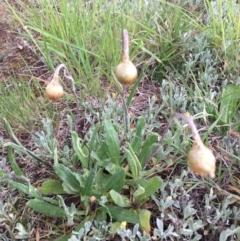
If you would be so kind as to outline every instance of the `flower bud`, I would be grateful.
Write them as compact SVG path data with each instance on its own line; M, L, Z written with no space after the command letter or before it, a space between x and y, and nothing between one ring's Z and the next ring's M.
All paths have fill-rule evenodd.
M55 79L54 77L48 85L47 84L46 90L46 94L49 99L54 101L58 100L63 96L64 92L63 88L59 81L57 77L55 77Z
M191 170L197 174L202 175L200 176L205 176L209 175L212 178L216 177L215 176L216 164L216 160L211 150L204 145L200 139L197 141L195 141L188 155L188 164Z
M115 74L119 82L124 85L130 85L136 80L138 75L137 70L133 63L132 62L128 60L129 61L122 62L118 65L116 69Z
M129 39L128 32L125 28L123 31L122 50L122 60L120 64L116 67L115 73L116 77L121 84L126 85L130 85L137 79L138 75L137 70L135 66L129 59Z
M96 201L96 197L94 196L92 196L89 198L90 202L90 203L94 203Z
M127 223L125 222L127 221L123 221L122 223L121 221L120 228L122 229L126 228Z

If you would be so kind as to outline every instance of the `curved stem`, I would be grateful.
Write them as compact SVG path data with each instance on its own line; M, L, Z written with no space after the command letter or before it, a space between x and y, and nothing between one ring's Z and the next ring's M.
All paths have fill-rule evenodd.
M59 64L55 69L54 73L53 78L54 79L58 78L60 70L63 68L67 69L67 67L63 64Z
M170 125L175 117L181 118L185 121L186 121L189 126L191 129L193 136L193 138L195 142L197 141L199 146L200 145L203 144L198 131L194 122L192 118L193 117L188 117L187 115L177 112L176 111L172 117L171 117L167 123L167 124L163 131L161 139L159 143L159 147L156 147L155 149L149 157L148 157L146 162L142 170L145 170L147 166L150 161L157 153L162 147L161 145L164 140L169 129Z
M125 28L123 31L122 42L122 60L125 61L129 60L129 37L128 32Z
M191 129L193 135L193 139L196 140L194 141L201 140L199 133L193 120L192 117L188 117L187 115L177 112L176 111L174 115L177 117L181 118L185 121L186 121L189 126Z
M75 82L67 67L63 64L59 64L56 68L54 73L52 81L53 79L53 81L57 79L58 79L59 73L62 68L64 68L64 77L70 80L72 84L72 89L75 99L77 107L77 117L80 118L80 113L79 108L80 110L78 99L77 92L76 94ZM77 127L75 124L75 129L77 132Z

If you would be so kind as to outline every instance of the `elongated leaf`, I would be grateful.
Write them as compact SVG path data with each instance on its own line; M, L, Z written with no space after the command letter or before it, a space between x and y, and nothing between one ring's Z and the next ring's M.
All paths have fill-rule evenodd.
M127 159L131 172L134 182L135 181L137 180L142 167L138 159L138 158L132 149L130 144L128 142L127 145L128 149L124 147L124 150L127 155Z
M22 147L22 145L18 139L15 135L10 125L6 119L4 118L3 117L4 127L4 128L8 136L10 136L17 144L18 145Z
M103 141L99 141L98 146L98 151L97 149L93 157L96 161L110 159L109 156L107 144ZM91 154L93 154L92 152Z
M104 120L104 133L105 141L107 145L108 153L111 158L113 163L119 165L120 165L120 143L118 137L118 135L111 122L107 120Z
M236 85L231 84L229 85L228 85L224 91L223 91L220 104L220 112L223 112L222 119L223 122L228 124L229 123L231 122L233 117L235 116L237 111L238 111L238 103L240 96L240 86L236 86Z
M150 136L149 136L143 144L143 146L139 156L139 160L142 166L144 166L148 157L150 156L152 152L154 147L153 144L156 143L157 137L159 137L155 134L154 134Z
M42 213L50 217L58 218L59 217L66 217L64 209L60 207L46 202L40 199L37 198L29 200L26 204L29 208L30 207L36 211L40 213Z
M140 205L145 201L152 195L154 194L161 188L162 184L162 179L160 177L157 176L153 177L149 180L147 180L147 183L144 179L142 183L140 180L140 184L145 190L146 191L142 194L136 197L136 202Z
M56 173L63 182L63 183L65 186L70 188L73 192L78 193L82 190L80 189L80 185L79 181L76 178L74 174L70 169L65 166L61 164L58 164L54 166L54 169Z
M142 139L144 134L144 130L146 123L144 118L143 117L139 117L138 121L137 122L136 131L133 139L131 143L131 148L132 146L133 151L137 152L140 148L142 143Z
M95 177L97 168L96 166L90 171L92 172L90 172L85 184L83 195L86 196L90 196L92 194L94 182Z
M48 180L46 181L45 181L39 189L40 193L44 195L55 194L65 194L67 193L63 190L62 183L56 180Z
M32 152L28 150L24 147L21 145L16 144L12 142L7 142L3 144L3 147L11 147L16 150L27 155L32 158L33 158L37 161L49 167L49 164L46 163L39 157Z
M147 232L145 233L149 233L151 231L150 220L151 216L151 212L148 210L144 209L140 211L139 216L139 221L141 230Z
M133 211L132 210L128 210L125 208L117 206L107 206L107 209L104 207L99 208L100 211L106 211L108 210L110 212L112 219L120 222L125 222L134 224L139 223L139 219L137 214Z
M11 142L4 143L3 145L4 147L8 147L8 146L13 148L19 151L20 152L25 154L47 166L47 164L40 158L36 155L35 154L35 153L28 150L24 147L15 135L10 125L5 118L3 118L4 124L4 128L8 135L9 136L13 139L15 143ZM18 144L15 144L16 143Z
M10 145L10 147L8 147L8 158L12 168L14 172L17 176L24 176L24 175L16 161L16 160L13 154L13 149Z
M118 192L119 191L121 190L125 183L125 177L126 173L124 169L123 168L119 168L115 173L116 174L114 174L108 179L105 187L104 190L107 191L111 189L112 189Z
M28 184L28 185L23 184L9 179L6 181L13 187L19 190L19 191L31 196L35 197L39 197L39 194L36 192L34 187L29 183Z
M98 137L97 136L100 125L100 123L97 123L91 136L91 138L89 142L89 150L92 151L93 151L95 142L96 142L96 140Z
M145 189L140 185L138 185L138 187L136 191L134 192L133 196L136 201L137 197L145 193Z
M112 189L116 191L120 191L123 187L125 183L125 177L126 173L124 169L119 167L114 174L109 174L105 173L103 169L99 169L95 177L95 188L101 193L103 193L100 195L106 194Z
M80 138L79 138L77 133L74 131L72 131L71 134L73 148L77 155L83 167L83 168L88 169L88 155L84 153L82 146L81 148Z
M120 207L131 207L131 203L129 199L124 196L123 196L117 192L113 190L111 190L110 193L110 195L115 204Z
M104 188L109 178L109 175L108 175L104 173L103 174L103 170L102 168L98 170L95 177L96 188L102 192L102 190L104 190ZM104 192L102 193L105 194Z

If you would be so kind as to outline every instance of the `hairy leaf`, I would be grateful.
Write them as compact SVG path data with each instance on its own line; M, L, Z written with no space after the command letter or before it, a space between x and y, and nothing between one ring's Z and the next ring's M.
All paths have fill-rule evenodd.
M139 220L138 216L134 211L130 210L128 210L125 208L117 206L107 206L107 210L110 212L112 219L120 222L124 222L135 224L139 222ZM106 208L104 207L102 207L98 210L106 210Z
M71 190L76 193L79 193L81 190L80 184L76 177L75 178L75 173L73 172L67 167L61 164L58 164L54 166L54 169L56 173L63 182L63 184Z
M26 205L31 208L40 213L42 213L48 216L56 218L61 217L65 217L65 213L64 209L60 207L46 202L40 199L36 198L28 201Z
M107 120L104 120L104 134L105 140L107 147L108 153L111 158L112 162L115 164L120 165L120 143L118 137L118 135L111 122Z
M10 145L8 148L8 158L12 168L14 172L17 176L24 176L24 175L16 161L16 160L13 154L13 149Z
M152 195L154 194L161 188L162 184L162 179L160 177L156 176L154 177L153 177L149 180L146 181L148 182L140 182L140 184L145 190L146 191L142 194L136 197L136 200L139 205L140 205L145 201Z
M131 147L132 146L128 143L127 142L128 149L124 147L124 150L127 155L127 159L132 175L134 181L136 181L138 179L140 171L141 171L142 167L138 159L138 158Z
M144 118L143 117L139 117L138 121L137 122L136 131L133 139L131 143L131 148L132 146L133 151L138 151L140 148L142 143L143 133L144 135L144 130L146 123Z
M83 167L83 168L88 169L88 156L84 151L82 147L80 142L80 138L79 138L77 133L74 131L71 132L72 142L73 148L77 155Z
M149 233L151 231L150 220L151 216L151 212L148 210L144 209L140 211L139 214L139 218L140 228L147 233Z
M54 180L50 179L50 180L45 181L39 189L39 190L43 195L56 194L66 194L66 193L63 188L62 185L62 183L56 180Z
M131 203L129 199L124 196L123 196L117 192L113 190L111 190L110 193L110 195L112 199L117 206L124 207L131 207Z
M106 185L104 189L106 190L104 191L107 191L111 189L115 190L116 191L120 191L124 185L125 181L125 170L122 168L118 168L118 170L107 180Z

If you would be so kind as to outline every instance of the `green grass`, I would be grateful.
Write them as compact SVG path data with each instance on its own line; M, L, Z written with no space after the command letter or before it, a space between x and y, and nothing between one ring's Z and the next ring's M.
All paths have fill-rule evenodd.
M40 119L44 117L55 118L54 112L58 109L54 105L50 105L48 101L42 96L42 87L38 81L34 77L27 81L24 79L17 79L17 82L13 76L10 83L0 82L1 93L0 100L1 105L0 110L1 114L1 118L6 118L17 131L22 132L30 132L34 127L39 125Z
M19 212L10 197L6 197L8 205L0 206L0 219L3 215L9 225L7 233L13 237L13 231L18 222L23 224L19 231L22 235L31 236L28 225L34 226L34 214L39 213L36 219L44 225L46 213L55 219L64 229L58 229L56 224L47 223L45 227L52 231L45 232L41 231L41 237L53 238L67 235L67 224L77 223L76 236L79 230L87 236L89 230L87 221L95 219L98 230L94 235L102 238L119 228L122 221L127 220L131 233L139 218L142 227L144 219L149 224L145 209L154 202L157 207L156 211L164 223L164 231L161 237L161 222L155 218L151 225L160 238L172 237L174 241L186 237L190 240L200 240L204 230L209 230L212 239L226 241L229 234L233 241L240 237L237 225L239 218L239 179L239 151L233 141L239 143L239 137L231 137L230 132L239 130L239 94L240 90L239 61L240 8L234 1L205 1L196 5L196 1L162 1L112 1L100 0L96 1L54 0L33 1L27 5L24 1L16 0L17 9L5 1L24 31L23 37L31 41L52 72L58 64L65 64L73 76L78 90L82 116L79 128L81 134L69 131L75 122L68 115L74 116L74 99L69 86L63 85L68 93L63 102L51 103L45 97L43 86L34 77L28 81L13 78L7 83L0 83L0 116L9 122L15 133L39 130L32 138L38 154L31 150L27 151L20 144L4 143L4 147L8 147L8 163L20 179L13 177L3 168L4 158L1 163L0 175L4 182L22 192L21 204L30 207ZM148 79L160 87L160 96L155 97L149 96L149 108L142 117L131 116L131 132L126 135L122 121L122 108L116 98L110 96L106 87L114 83L110 90L117 92L116 80L113 75L115 67L121 59L121 32L125 28L130 32L130 57L141 73L143 81ZM187 173L186 156L191 147L190 131L182 121L176 121L172 123L163 140L161 134L174 111L189 112L194 118L204 143L214 149L214 154L218 156L216 179L202 179ZM38 180L24 176L32 176L21 162L23 156L33 166L40 162L46 164L50 162L52 166L38 167L47 170L48 176ZM58 142L60 121L68 133L62 143ZM170 234L165 225L171 223L175 233ZM88 201L90 196L96 196L96 203L92 204ZM113 223L104 226L101 222L112 219ZM127 103L132 103L135 85ZM156 155L147 163L148 159L157 147ZM74 197L81 201L75 208ZM123 237L127 231L118 231L119 236ZM8 216L13 212L15 216L12 221ZM186 194L190 195L186 201L182 196ZM224 226L230 219L232 226ZM8 135L14 139L12 132L8 130ZM99 107L93 106L97 99ZM0 186L5 191L6 186ZM142 194L144 188L146 196ZM203 13L206 18L202 20ZM28 195L35 198L29 199Z
M235 63L239 63L238 54L239 54L240 22L239 13L240 9L239 5L235 3L236 2L231 0L229 1L224 1L206 1L206 5L208 10L209 22L207 27L206 32L211 39L214 46L219 52L222 58L224 58L229 66L229 70L234 72L239 70Z
M10 5L8 5L19 22L25 31L24 37L30 39L35 45L41 57L45 59L52 72L58 64L63 63L68 67L74 78L79 90L79 99L83 101L87 94L105 94L106 83L101 87L101 82L108 83L115 79L112 75L114 67L119 63L121 51L121 33L123 28L127 28L130 34L131 45L130 48L130 57L137 66L141 69L144 63L147 66L152 64L164 71L166 66L174 64L182 63L181 54L185 51L180 38L180 32L188 32L192 27L199 27L195 20L182 7L163 1L158 1L151 3L146 7L142 1L135 1L131 2L127 1L120 5L115 2L111 3L104 0L100 0L93 4L90 2L67 1L63 0L59 1L42 1L35 3L26 4L19 0L15 2L19 9L24 9L24 11L17 11ZM38 104L38 100L33 96L32 102ZM147 70L147 73L150 77L152 73ZM15 119L13 111L12 118ZM27 122L24 119L20 122ZM3 116L11 117L7 114ZM71 93L70 89L66 92ZM157 13L154 9L158 9ZM39 34L42 38L38 38ZM161 81L160 77L157 81Z
M182 61L180 56L183 51L181 41L181 32L185 33L193 28L198 29L199 25L193 17L191 13L186 12L182 7L163 1L156 1L152 2L146 7L142 1L124 1L122 6L115 2L110 2L102 0L93 3L89 2L65 1L66 0L55 1L49 1L45 0L38 3L39 5L33 4L27 5L20 1L16 2L24 8L24 13L14 12L16 16L21 22L22 26L26 28L27 35L34 41L49 65L53 69L57 63L63 63L69 67L75 78L78 82L87 85L89 92L95 93L99 92L100 82L102 78L106 78L109 82L112 77L110 69L116 66L120 61L121 47L121 33L123 28L127 28L130 34L131 44L131 49L130 58L133 58L135 63L140 63L150 57L161 65ZM37 40L33 37L36 32L42 35L41 40Z

